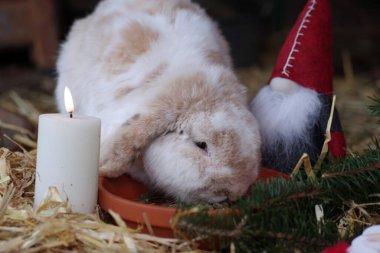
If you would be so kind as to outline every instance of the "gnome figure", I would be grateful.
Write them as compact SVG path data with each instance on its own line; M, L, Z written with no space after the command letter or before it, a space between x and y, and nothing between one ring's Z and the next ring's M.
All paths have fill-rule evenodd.
M262 88L251 104L251 108L261 127L262 142L263 166L275 169L285 173L290 173L303 153L307 153L314 164L317 160L324 142L327 123L331 111L333 90L332 79L333 74L332 57L332 35L330 5L330 0L308 0L308 1L283 45L277 60L274 70L267 86ZM334 157L341 157L345 155L345 141L337 112L335 109L331 127L331 140L329 144L329 153Z

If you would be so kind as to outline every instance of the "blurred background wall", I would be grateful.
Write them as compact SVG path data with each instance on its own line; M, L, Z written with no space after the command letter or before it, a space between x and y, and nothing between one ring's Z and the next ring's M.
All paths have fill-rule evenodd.
M94 0L0 0L0 57L1 67L18 64L25 65L32 65L43 70L53 70L58 43L64 39L73 21L91 12L98 1ZM236 67L245 67L255 64L263 64L272 62L283 40L306 1L302 0L197 0L219 24L230 45ZM334 56L337 73L342 73L341 62L342 54L349 52L355 71L367 71L378 72L380 60L380 20L378 16L380 12L380 0L332 0L334 43Z
M36 106L42 112L55 110L52 94L55 86L55 63L60 43L64 40L69 29L75 19L83 17L92 12L99 0L0 0L0 106L12 111L12 91L29 100L37 101ZM333 20L335 87L338 98L338 106L341 111L343 125L349 138L349 144L356 143L378 131L372 125L366 107L368 96L380 95L380 0L331 0ZM278 52L286 36L307 0L195 0L214 18L229 42L234 63L240 80L249 87L249 98L253 97L259 88L265 84L269 77ZM354 124L353 119L356 114L358 123ZM2 115L0 110L0 120Z

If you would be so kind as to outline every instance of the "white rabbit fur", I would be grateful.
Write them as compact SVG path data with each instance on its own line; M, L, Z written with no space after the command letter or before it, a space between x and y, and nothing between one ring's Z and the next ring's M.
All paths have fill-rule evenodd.
M188 202L201 201L216 202L228 199L233 200L244 193L256 178L260 161L260 136L257 123L253 115L249 112L245 87L239 83L232 69L228 46L217 27L199 6L187 0L105 0L100 3L92 14L75 22L61 50L57 64L58 82L56 91L57 103L60 111L64 111L63 90L67 85L72 93L75 105L75 113L96 116L102 119L100 173L105 176L116 177L126 172L143 182L168 194Z

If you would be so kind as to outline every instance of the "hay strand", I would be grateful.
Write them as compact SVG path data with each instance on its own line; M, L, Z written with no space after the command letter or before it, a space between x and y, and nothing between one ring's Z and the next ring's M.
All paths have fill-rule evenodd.
M29 136L34 139L36 138L36 135L29 130L25 128L8 123L4 122L1 119L0 122L0 128L2 128L10 130L24 134L25 134Z
M31 123L36 126L38 125L38 118L41 113L40 112L31 102L24 99L15 92L11 91L9 94L9 96L13 101L15 103L20 114L28 118Z
M308 178L313 181L317 180L316 179L315 174L313 170L313 168L311 164L310 157L307 155L309 154L304 153L298 161L290 176L293 177L294 177L298 174L300 169L302 165L304 165L304 169Z
M314 171L318 171L320 168L324 160L328 153L328 144L331 140L331 127L334 114L334 110L336 101L336 95L334 95L332 101L332 103L330 113L325 132L325 138L320 155L314 167Z

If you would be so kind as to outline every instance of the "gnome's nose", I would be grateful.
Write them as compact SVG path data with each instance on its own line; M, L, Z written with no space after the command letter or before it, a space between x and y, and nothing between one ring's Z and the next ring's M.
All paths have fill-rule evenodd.
M273 78L270 82L270 86L273 90L286 94L291 94L297 92L300 88L300 86L295 82L286 78L276 77L277 78Z

